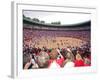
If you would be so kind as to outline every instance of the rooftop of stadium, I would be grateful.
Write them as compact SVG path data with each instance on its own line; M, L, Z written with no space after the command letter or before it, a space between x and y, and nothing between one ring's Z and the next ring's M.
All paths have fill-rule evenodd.
M37 22L30 19L24 17L23 20L24 26L22 27L26 28L30 28L39 29L44 29L49 30L47 29L52 30L90 30L91 28L90 29L91 23L90 19L89 21L88 21L76 24L68 25L63 25L53 24L49 24ZM29 26L30 25L32 26Z

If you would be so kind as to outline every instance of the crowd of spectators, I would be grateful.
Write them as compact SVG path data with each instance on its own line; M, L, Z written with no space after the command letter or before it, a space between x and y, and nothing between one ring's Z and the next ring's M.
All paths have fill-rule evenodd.
M62 48L67 46L71 46L69 45L73 46L76 45L74 46L79 46L87 42L90 42L91 34L90 36L90 31L81 31L77 30L73 31L58 31L44 30L40 30L28 29L24 29L23 32L23 38L24 44L29 44L29 42L30 41L31 41L30 44L31 43L36 46L42 48L44 46L51 48L58 47L62 47ZM53 46L50 45L55 45Z
M59 31L55 30L57 31L47 30L40 30L28 29L24 29L23 32L24 39L29 39L29 38L33 39L33 41L37 39L38 38L39 39L43 37L72 37L80 39L87 41L90 41L91 35L90 36L90 31L86 30L87 31L83 30L83 31L78 30L70 31L61 31L57 30Z
M91 66L91 53L90 36L90 31L76 31L78 30L74 31L52 31L38 30L28 29L24 29L23 32L23 69L32 69L49 68L63 68L70 67L68 68L73 67L80 67ZM63 48L62 47L50 48L49 48L46 46L45 45L41 47L37 47L35 46L36 42L41 42L41 38L43 38L51 40L51 38L55 38L58 37L70 37L80 39L84 41L86 41L86 43L82 43L82 45L78 46L72 46L70 45Z

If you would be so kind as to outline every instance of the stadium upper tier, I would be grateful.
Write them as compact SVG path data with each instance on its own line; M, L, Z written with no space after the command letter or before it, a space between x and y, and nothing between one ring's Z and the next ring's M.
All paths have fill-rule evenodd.
M91 21L88 21L80 23L69 25L65 25L57 24L59 25L55 24L50 24L37 22L30 20L32 19L23 18L23 27L26 28L40 29L47 30L90 30L91 26L90 28L91 24Z

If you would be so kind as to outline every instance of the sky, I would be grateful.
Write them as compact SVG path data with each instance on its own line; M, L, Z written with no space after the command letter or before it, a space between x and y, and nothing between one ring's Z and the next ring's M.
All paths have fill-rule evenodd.
M91 14L77 13L70 13L72 12L68 13L70 12L66 13L68 12L64 13L53 12L39 11L32 11L27 10L23 11L23 13L26 17L35 18L39 18L37 19L45 21L45 23L49 23L59 21L62 23L60 24L66 24L70 25L71 24L75 24L87 21L91 20Z

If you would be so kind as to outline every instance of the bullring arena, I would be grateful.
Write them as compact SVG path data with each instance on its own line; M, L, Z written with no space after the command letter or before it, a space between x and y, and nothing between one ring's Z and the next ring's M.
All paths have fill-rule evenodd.
M46 24L32 21L31 19L23 18L23 69L32 69L49 68L59 68L76 67L91 66L91 21L88 21L76 24L68 25L62 25Z
M64 25L66 26L60 26L40 24L38 23L33 23L33 26L32 23L28 24L29 23L26 19L26 22L25 20L23 21L27 23L24 24L24 32L23 30L24 42L26 44L31 44L33 46L42 48L44 46L48 48L59 48L57 47L64 48L69 46L74 47L80 47L80 46L89 42L90 44L90 37L91 37L90 35L89 22L83 23L78 25L68 26ZM70 27L72 28L69 28Z

